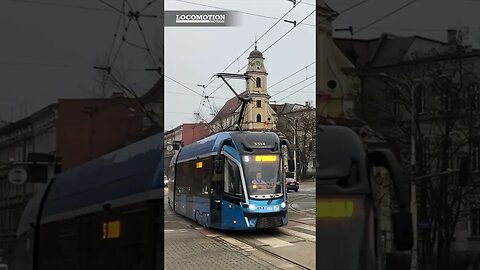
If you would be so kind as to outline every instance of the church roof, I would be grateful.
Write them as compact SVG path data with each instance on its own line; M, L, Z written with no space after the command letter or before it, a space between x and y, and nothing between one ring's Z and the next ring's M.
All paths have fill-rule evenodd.
M210 123L214 123L215 122L226 118L230 116L241 106L241 102L239 100L237 96L235 96L227 101L224 105L218 112L215 116L211 121ZM240 94L240 95L244 95L246 91Z
M248 58L264 58L262 53L255 48L256 49L251 52L250 53Z

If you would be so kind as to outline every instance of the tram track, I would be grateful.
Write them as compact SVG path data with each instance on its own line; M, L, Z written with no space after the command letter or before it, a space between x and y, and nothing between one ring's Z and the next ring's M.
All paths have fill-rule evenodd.
M285 257L268 250L264 248L264 246L253 243L245 240L241 238L234 235L229 235L227 236L233 239L251 247L251 248L259 250L277 259L279 259L295 266L299 269L312 269L300 263L294 261ZM225 239L222 239L222 237L217 237L219 238L223 241L229 243ZM241 247L236 247L244 250L246 250L245 249ZM250 249L249 253L252 254L251 250ZM234 244L228 243L231 244L232 245ZM252 255L255 256L255 254Z
M308 215L314 217L315 217L315 214L310 212L310 210L306 210L298 209L293 206L294 201L295 202L309 198L315 197L315 195L304 195L300 197L299 197L289 200L289 211L291 211L302 214ZM297 220L293 219L291 219L295 221ZM302 223L304 222L299 222Z

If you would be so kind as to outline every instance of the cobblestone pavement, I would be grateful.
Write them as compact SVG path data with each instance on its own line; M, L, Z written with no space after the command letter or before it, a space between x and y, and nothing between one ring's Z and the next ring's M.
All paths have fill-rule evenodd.
M166 234L165 247L165 269L206 270L243 269L281 269L264 261L260 261L258 258L245 254L233 246L225 242L221 242L211 238L203 237L193 239L189 238L180 239L176 238L172 239L168 239Z
M299 269L315 269L315 217L302 212L289 212L289 223L284 227L255 231L224 231L205 228L190 220L174 213L166 202L165 211L165 258L164 265L165 269L177 269L182 270L194 269L198 270L207 269L286 269L290 270ZM289 194L291 198L299 198L305 194Z

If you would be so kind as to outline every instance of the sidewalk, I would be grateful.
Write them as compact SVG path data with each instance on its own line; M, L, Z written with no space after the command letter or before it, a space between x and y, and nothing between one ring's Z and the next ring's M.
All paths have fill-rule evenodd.
M185 233L185 237L169 237L168 233L165 236L165 254L164 269L186 269L209 270L244 269L281 269L264 261L249 256L234 246L226 242L222 242L204 236L195 230L189 230L189 233ZM192 240L191 233L200 234Z

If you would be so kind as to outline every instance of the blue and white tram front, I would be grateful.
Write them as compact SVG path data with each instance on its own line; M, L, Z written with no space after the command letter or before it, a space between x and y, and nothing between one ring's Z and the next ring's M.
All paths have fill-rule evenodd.
M226 158L224 172L224 191L222 203L222 229L256 229L283 226L287 224L287 207L283 167L281 163L281 158L279 154L258 154L238 155L234 156L229 153L228 149L224 154Z
M280 140L276 133L266 132L222 132L201 140L182 149L173 158L171 167L168 171L173 172L170 178L174 178L173 189L169 189L168 201L176 212L193 220L206 227L230 230L242 230L266 228L282 226L288 223L284 166L281 146L286 145L289 150L289 170L293 169L292 150L287 140Z

